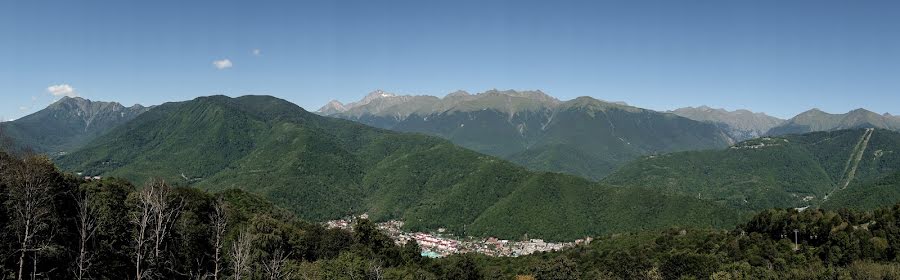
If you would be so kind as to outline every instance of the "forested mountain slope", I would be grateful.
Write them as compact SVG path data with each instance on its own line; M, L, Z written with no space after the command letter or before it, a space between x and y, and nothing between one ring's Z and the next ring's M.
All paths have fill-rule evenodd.
M865 129L856 129L752 139L723 150L673 153L664 155L646 157L629 164L604 180L605 183L624 186L653 188L672 194L692 195L699 198L717 202L739 209L757 209L779 207L800 207L824 204L835 207L855 205L844 199L847 204L838 204L829 200L831 196L841 197L853 192L863 191L863 187L892 174L900 170L900 133L887 130ZM875 206L891 205L897 201L886 201ZM877 191L873 189L871 195L877 195Z
M55 154L69 152L78 148L115 127L131 120L149 109L138 104L131 107L125 107L118 103L93 101L77 97L64 97L44 109L32 114L13 121L0 123L0 134L13 140L16 146L32 149L38 152Z
M373 92L360 101L344 105L334 100L319 110L320 114L347 119L382 128L405 132L417 132L444 138L469 149L510 160L534 170L563 172L593 179L600 179L630 160L646 155L678 151L723 148L733 143L730 137L714 124L699 122L678 116L585 97L567 101L560 101L540 91L502 91L492 90L474 95L459 91L440 98L429 96L399 96L379 91Z
M458 253L436 259L424 258L420 246L412 240L399 244L368 219L353 221L352 231L324 227L301 219L261 197L234 188L212 193L188 187L174 187L157 179L138 188L123 179L84 180L58 171L46 156L12 156L0 150L0 236L0 265L5 279L40 277L60 279L340 279L708 279L897 279L900 275L896 260L900 255L899 222L900 204L867 212L781 209L765 210L730 230L677 227L633 233L601 235L563 250L516 257L491 257L473 252L473 247L462 247ZM684 210L661 209L678 214Z
M738 215L712 203L684 197L665 196L641 189L623 189L608 187L568 175L532 172L506 161L464 149L436 137L387 131L344 120L319 116L280 99L264 96L227 97L213 96L159 106L118 128L79 151L60 158L58 162L66 169L91 175L120 176L140 183L156 176L175 182L212 190L238 188L261 194L307 219L320 220L367 212L375 219L404 219L414 229L445 227L455 232L516 238L526 233L549 239L571 239L590 234L664 227L674 225L719 226L734 223Z

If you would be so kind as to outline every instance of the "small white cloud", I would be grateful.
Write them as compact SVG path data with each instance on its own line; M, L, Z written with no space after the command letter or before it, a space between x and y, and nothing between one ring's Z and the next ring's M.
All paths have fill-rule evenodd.
M20 111L24 112L28 110L30 108L25 106L20 106L19 109Z
M65 96L72 97L76 97L78 96L73 87L67 84L61 84L57 85L54 85L47 88L47 91L54 96L58 97Z
M212 63L214 67L220 70L229 68L233 67L233 66L232 62L228 59L224 59L220 60L217 60Z
M260 56L261 54L261 50L259 49L253 49L252 52L253 55L256 56Z

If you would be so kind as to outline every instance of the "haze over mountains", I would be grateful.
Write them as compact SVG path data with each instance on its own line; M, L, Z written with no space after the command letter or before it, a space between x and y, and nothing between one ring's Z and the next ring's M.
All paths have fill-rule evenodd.
M860 108L851 111L845 114L832 114L824 112L818 109L812 109L797 115L781 125L771 129L768 134L773 135L796 134L818 131L830 131L843 129L866 128L876 128L887 129L896 131L900 130L900 117L893 116L887 113L883 114L879 114Z
M733 111L711 108L704 105L699 107L690 107L680 108L669 112L680 116L699 121L714 123L724 130L731 137L736 141L741 141L766 135L769 130L777 126L782 124L784 120L761 113L756 113L742 109Z
M142 113L146 112L149 108L139 105L127 107L115 102L105 102L93 101L77 97L64 97L42 110L14 121L0 123L0 129L5 137L9 137L20 146L26 146L36 151L56 154L70 152L115 127L131 120Z

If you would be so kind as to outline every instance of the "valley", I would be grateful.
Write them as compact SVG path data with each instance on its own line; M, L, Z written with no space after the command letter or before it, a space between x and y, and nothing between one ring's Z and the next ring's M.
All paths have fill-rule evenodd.
M621 1L461 0L447 1L349 0L259 1L98 1L0 1L0 280L611 280L900 279L900 115L900 35L900 0Z
M391 262L404 259L436 265L442 270L425 269L417 264L387 264L391 271L414 268L425 274L443 275L445 268L468 264L464 271L511 277L492 268L533 267L535 258L551 257L553 263L587 259L576 252L593 251L620 254L633 254L633 246L664 246L671 237L684 243L678 246L696 246L695 237L745 240L746 231L759 231L753 242L776 242L788 235L772 232L769 212L789 211L778 215L822 215L833 209L858 209L862 211L888 207L900 200L898 183L900 133L884 129L862 128L754 138L716 148L703 148L638 155L598 181L520 166L521 161L545 157L541 154L519 153L510 161L460 147L442 137L378 129L351 121L315 115L287 101L269 96L212 96L155 106L120 125L109 125L103 133L69 153L52 155L63 171L78 174L77 178L54 174L69 185L116 192L123 201L145 189L172 188L181 200L215 196L241 208L237 223L282 224L281 234L305 236L303 231L328 232L329 238L352 238L356 254L376 254L379 259ZM527 136L533 124L547 131L565 131L554 126L560 119L606 129L605 135L583 128L537 137L565 143L593 143L579 140L613 138L622 145L645 145L661 139L638 140L642 134L628 134L646 123L707 128L717 132L703 137L721 140L727 127L585 98L560 103L542 120L533 123L534 112L506 114L506 123L524 121L514 133ZM814 239L821 235L836 243L841 228L830 224L832 235L807 227L802 230L806 249L821 255L829 249ZM486 129L482 119L499 111L486 109L462 112L466 119L440 121L465 127ZM662 269L666 275L682 275L667 264L686 256L652 254L653 266L640 274ZM487 97L529 104L527 100L555 101L532 93L494 92ZM329 255L306 253L319 270L353 265ZM309 237L283 236L257 229L254 238L297 239L320 243ZM603 275L634 278L634 274L603 263ZM853 227L854 234L870 234L870 222ZM392 95L382 92L367 102L381 102ZM18 184L18 179L8 172L2 184ZM563 145L551 149L572 149L569 154L582 154L581 149ZM697 257L723 253L705 250ZM241 236L236 233L228 239L239 243ZM837 262L831 256L814 262ZM435 122L444 117L435 115L426 118ZM685 139L702 136L678 134ZM303 230L285 225L300 224ZM479 130L464 132L477 136Z

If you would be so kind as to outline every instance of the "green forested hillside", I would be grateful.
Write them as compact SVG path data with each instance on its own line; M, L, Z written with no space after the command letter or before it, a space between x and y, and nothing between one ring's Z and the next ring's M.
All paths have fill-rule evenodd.
M398 244L369 220L358 219L349 230L327 229L321 225L304 221L260 196L233 189L209 192L187 187L174 187L156 179L138 188L123 179L85 180L58 172L48 158L41 156L12 156L0 150L0 278L7 279L165 279L327 279L344 280L371 279L713 279L900 279L900 249L900 204L864 212L850 210L830 211L819 210L769 209L728 230L679 227L634 233L602 235L564 250L516 257L491 257L462 249L459 253L436 259L425 258L415 240ZM535 177L521 193L537 191L548 197L574 195L566 191L555 192L539 188L570 177L545 176ZM677 209L660 207L632 218L685 213ZM549 214L561 217L572 214L570 206ZM641 198L648 197L642 192L628 192ZM547 218L547 212L534 217ZM651 203L662 203L651 196ZM578 225L566 224L574 229L579 230ZM610 207L630 207L614 204Z
M869 210L897 203L900 199L900 172L869 182L856 184L836 193L829 197L828 201L822 204L823 208L831 209L850 208Z
M670 114L584 97L566 101L560 101L540 91L491 91L473 95L463 92L453 93L443 98L416 96L398 96L377 91L360 101L344 105L334 101L321 109L320 113L395 131L423 133L447 139L456 144L476 151L510 160L533 170L563 172L595 180L599 180L627 162L644 155L679 151L724 148L734 141L714 124L700 122Z
M869 193L865 186L870 186L873 182L900 170L900 156L894 151L900 151L900 134L889 130L857 129L748 140L725 150L685 152L646 157L627 165L606 179L605 183L624 186L653 188L672 194L692 195L706 200L716 201L737 209L759 209L777 207L800 207L823 204L835 207L856 206L851 199L841 198L842 203L829 200L845 197L851 193ZM897 201L885 201L867 207L891 205Z
M589 234L626 231L675 225L718 226L736 223L738 215L720 206L691 198L666 196L640 189L626 190L608 187L567 175L528 171L509 162L463 149L439 138L386 131L343 120L318 116L280 99L263 96L228 97L214 96L159 106L91 143L84 149L61 158L57 161L65 169L90 175L119 176L141 183L152 177L161 177L175 183L213 190L236 188L258 193L291 210L301 217L312 220L335 218L351 213L367 212L375 219L404 219L412 229L444 227L456 232L517 238L526 233L549 239L571 239ZM680 208L680 216L664 210ZM647 213L665 213L660 215L641 215Z

